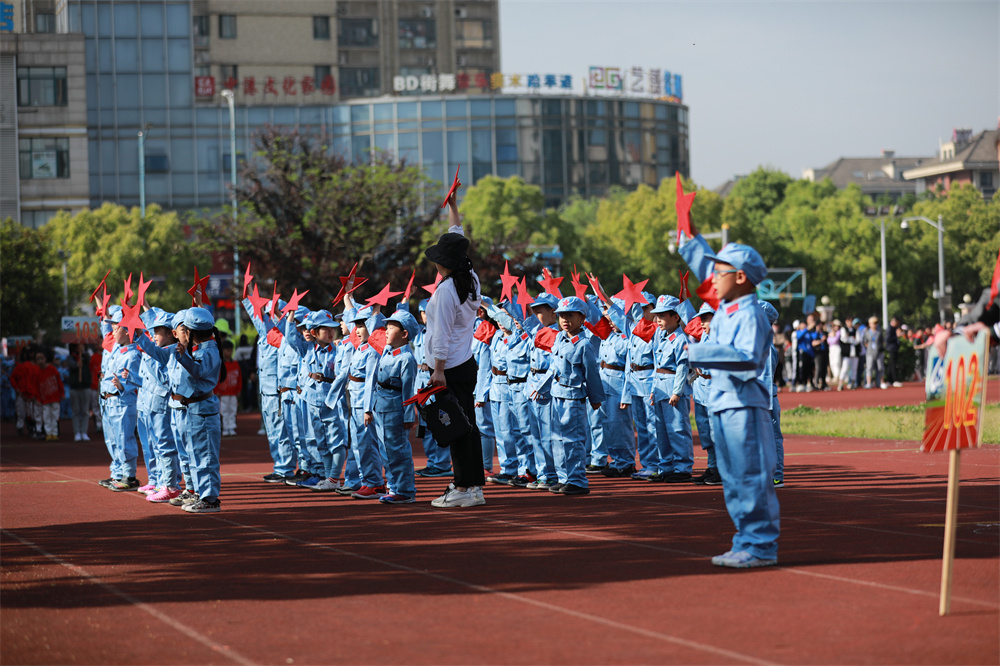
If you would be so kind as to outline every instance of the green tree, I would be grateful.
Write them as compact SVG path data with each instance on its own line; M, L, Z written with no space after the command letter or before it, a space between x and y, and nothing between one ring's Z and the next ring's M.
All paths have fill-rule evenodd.
M45 230L55 251L69 252L67 263L71 309L78 312L87 307L86 300L108 270L108 293L112 295L112 303L117 303L122 293L124 278L133 273L132 288L136 289L140 272L153 281L145 296L150 303L171 311L190 306L190 297L185 292L192 283L194 267L198 266L201 274L208 274L211 268L208 253L188 238L185 222L174 212L164 212L155 204L149 206L144 219L138 207L129 208L105 202L99 209L87 209L74 214L62 210L46 225Z
M314 308L328 307L340 286L339 276L346 275L356 261L359 275L369 278L372 295L390 279L397 290L403 288L422 249L421 238L431 219L420 212L422 194L429 182L421 170L380 152L367 164L355 164L331 150L329 137L271 128L254 135L254 157L242 166L236 194L240 218L234 221L229 210L199 224L198 237L213 250L239 250L241 262L251 261L253 272L263 284L275 279L279 291L289 297L293 288L311 292L301 303Z
M61 263L49 239L47 229L35 230L24 227L8 217L0 227L0 304L0 332L3 336L14 335L33 335L43 328L51 339L59 334L59 323L62 312L62 284L60 278L55 277L56 271L61 269Z

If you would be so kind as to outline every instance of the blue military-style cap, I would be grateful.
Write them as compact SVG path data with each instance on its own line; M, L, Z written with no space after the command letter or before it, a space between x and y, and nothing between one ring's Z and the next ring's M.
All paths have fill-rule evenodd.
M423 299L419 302L418 307L418 312L425 312L429 301L429 299Z
M679 310L680 300L674 296L668 295L661 295L655 300L654 309L652 310L652 314L664 314L671 311L680 314Z
M761 308L765 313L770 324L774 324L777 320L779 316L778 310L770 303L760 299L759 304Z
M655 304L656 298L651 292L646 291L642 291L641 294L647 300L647 305L651 305Z
M314 329L322 327L336 328L337 324L330 312L326 310L317 310L306 316L303 322L308 329Z
M407 333L410 340L415 338L419 331L419 324L413 315L407 311L396 310L386 321L386 324L393 323L403 328Z
M587 317L590 312L590 307L584 300L575 296L570 297L566 297L558 301L557 307L555 311L559 314L574 312L582 314Z
M184 318L187 312L187 309L183 309L175 313L171 321L171 328L176 329L184 323Z
M150 328L164 327L173 328L173 321L175 314L161 310L153 318Z
M557 298L551 294L544 292L537 296L531 306L532 308L543 305L550 306L553 310L557 307L559 302Z
M503 309L491 303L486 308L488 315L494 322L502 328L508 331L513 331L515 326L513 317Z
M763 260L757 251L751 247L737 243L729 243L719 252L714 254L709 253L704 256L710 260L731 265L738 270L742 270L752 284L757 285L766 277L768 272Z
M365 306L360 308L355 309L352 315L348 321L352 323L364 323L373 315L374 311L372 306Z
M204 331L214 329L215 321L212 315L206 308L194 307L187 310L184 316L183 323L188 329L198 331Z
M288 303L284 300L279 298L278 301L278 312L280 313ZM274 301L269 301L264 307L264 312L271 315L271 306Z
M117 305L110 305L107 309L106 315L104 321L110 323L117 324L121 322L123 317L123 312L121 306Z
M686 299L679 304L677 311L685 327L694 318L698 315L697 314L690 300Z
M295 311L294 318L298 326L304 325L306 320L313 312L304 306L299 306Z
M481 296L481 307L488 310L492 306L494 305L494 301L490 297L486 296Z
M704 302L698 311L696 315L700 317L707 314L715 315L715 310L708 302Z

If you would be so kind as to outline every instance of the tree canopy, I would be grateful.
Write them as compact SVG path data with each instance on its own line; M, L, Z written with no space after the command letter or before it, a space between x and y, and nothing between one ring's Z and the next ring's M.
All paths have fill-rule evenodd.
M33 335L41 328L51 335L58 335L60 318L63 310L62 281L54 275L58 266L61 271L61 262L49 239L47 229L37 230L24 227L8 217L0 223L0 247L2 251L2 261L0 265L0 335L6 336L21 335Z

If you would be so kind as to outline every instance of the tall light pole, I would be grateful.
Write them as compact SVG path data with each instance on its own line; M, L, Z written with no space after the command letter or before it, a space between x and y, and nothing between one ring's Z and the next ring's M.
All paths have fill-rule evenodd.
M878 222L880 229L881 263L882 303L882 324L884 328L887 324L888 318L887 272L886 259L886 230L885 217L881 217ZM889 211L889 217L894 217L897 208L894 204ZM874 221L868 220L874 225Z
M143 129L138 132L139 162L139 188L141 216L144 220L146 214L145 195L145 159L144 144L146 132L152 127L152 123L146 123Z
M946 295L944 253L944 238L943 217L939 215L936 223L924 216L913 216L904 218L901 222L901 228L905 230L909 228L909 222L919 220L929 224L937 230L938 234L938 276L939 288L937 294L939 309L940 324L943 324L946 316L946 310L943 306Z
M234 94L233 90L226 88L221 93L228 103L230 123L230 146L231 198L232 211L234 226L237 222L237 200L236 187L237 183L235 125ZM234 265L233 272L235 335L238 346L241 333L241 324L240 309L237 305L235 294L239 292L238 288L240 275L239 266L239 257L238 248L234 247L233 257Z

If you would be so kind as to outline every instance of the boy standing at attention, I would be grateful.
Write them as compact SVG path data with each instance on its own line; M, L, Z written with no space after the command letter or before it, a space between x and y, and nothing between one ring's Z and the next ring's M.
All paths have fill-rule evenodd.
M755 293L757 284L767 276L767 270L759 254L748 246L732 243L716 254L699 234L684 247L684 257L699 275L709 262L714 262L714 286L721 301L712 323L711 341L688 347L691 366L709 370L711 375L708 407L712 418L712 430L727 508L736 528L731 550L712 559L713 565L736 568L762 567L777 564L777 543L780 530L779 507L773 481L777 462L770 412L770 392L758 379L770 362L772 332L766 315L759 305Z

